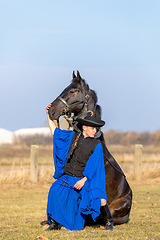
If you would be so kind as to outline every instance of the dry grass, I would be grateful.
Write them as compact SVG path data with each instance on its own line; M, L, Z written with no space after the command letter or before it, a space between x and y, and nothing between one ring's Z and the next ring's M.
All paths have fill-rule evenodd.
M12 182L17 183L26 184L30 183L30 167L28 166L0 166L0 184L4 184ZM53 175L54 171L54 166L52 165L47 165L45 166L39 166L38 169L38 182L41 183L45 182L49 182Z
M29 165L30 161L30 146L24 145L4 145L0 146L0 165L20 165L20 163L24 165ZM129 146L117 145L112 145L108 146L108 148L111 153L119 163L127 162L126 163L134 162L134 158L135 146L133 145ZM160 162L160 148L150 145L152 146L143 146L143 162ZM51 164L53 160L52 159L52 154L53 150L52 145L40 145L39 148L39 163L40 165L44 165Z
M31 149L30 146L24 145L4 145L0 146L0 165L18 165L16 166L23 165L29 165L30 163L30 153ZM45 165L52 164L53 160L52 155L53 150L52 145L44 145L46 146L40 145L39 148L39 155L38 164L41 165Z
M30 174L30 147L25 145L21 146L21 145L4 145L0 147L0 183L7 183L11 181L24 183L29 182ZM113 145L108 147L110 152L115 158L121 167L127 177L128 180L134 180L134 156L135 146L125 146ZM142 179L152 178L156 178L160 176L160 149L156 147L152 146L143 146L143 154L142 175ZM41 182L48 181L53 174L54 170L53 164L53 160L52 151L53 153L52 145L39 145L38 162L38 181Z

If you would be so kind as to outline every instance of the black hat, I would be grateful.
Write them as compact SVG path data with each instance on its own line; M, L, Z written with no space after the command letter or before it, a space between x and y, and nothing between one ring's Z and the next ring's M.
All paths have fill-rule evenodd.
M105 121L102 120L94 116L95 115L91 116L87 115L84 119L80 118L76 118L76 121L82 125L96 127L101 127L105 125Z

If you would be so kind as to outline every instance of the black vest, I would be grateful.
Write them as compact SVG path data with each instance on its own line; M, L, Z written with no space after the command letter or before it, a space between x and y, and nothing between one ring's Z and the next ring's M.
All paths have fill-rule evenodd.
M75 147L72 154L72 147L75 141L78 134L79 133L75 133L72 138L71 145L69 150L69 154L67 158L67 161L64 167L64 172L65 174L77 177L83 177L83 172L87 162L89 158L93 153L95 148L100 141L98 139L87 137L88 138L84 138L82 134L80 135L76 148Z

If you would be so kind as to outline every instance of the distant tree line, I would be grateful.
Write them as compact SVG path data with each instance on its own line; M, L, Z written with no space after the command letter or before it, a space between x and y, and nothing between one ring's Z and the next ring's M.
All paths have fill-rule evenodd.
M115 145L132 145L136 144L149 145L160 145L160 130L151 133L147 132L137 133L139 132L123 132L111 130L104 132L104 136L106 143L106 144ZM52 144L52 136L46 136L38 134L34 135L17 137L15 139L15 144L23 144L30 145L34 144L41 145L48 145Z
M104 137L107 144L111 144L115 145L119 144L120 145L131 145L135 144L150 145L160 145L160 130L151 133L147 132L137 133L139 132L121 132L112 130L108 130L110 131L104 132Z

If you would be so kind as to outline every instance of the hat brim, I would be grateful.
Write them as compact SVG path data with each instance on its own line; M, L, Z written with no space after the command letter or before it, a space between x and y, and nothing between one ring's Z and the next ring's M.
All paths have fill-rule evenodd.
M105 122L102 120L97 121L95 122L91 120L86 119L76 118L76 121L82 125L94 127L101 127L105 125Z

